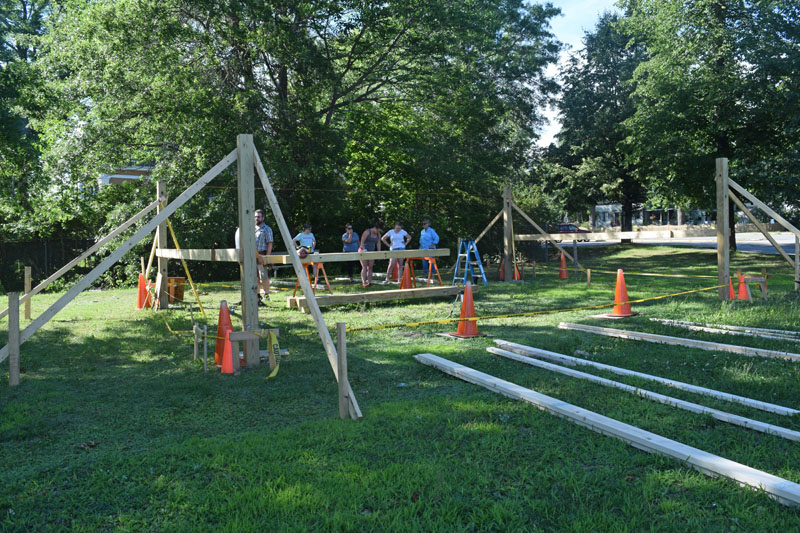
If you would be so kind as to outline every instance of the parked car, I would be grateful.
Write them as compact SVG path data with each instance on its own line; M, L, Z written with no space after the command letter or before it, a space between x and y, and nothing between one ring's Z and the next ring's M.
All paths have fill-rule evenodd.
M579 227L574 224L570 223L560 223L555 225L551 225L550 229L550 233L555 234L555 233L560 234L575 233L579 234L584 233L591 233L590 231ZM589 238L585 239L577 238L573 240L580 242L589 242ZM561 240L556 240L556 242L561 242Z

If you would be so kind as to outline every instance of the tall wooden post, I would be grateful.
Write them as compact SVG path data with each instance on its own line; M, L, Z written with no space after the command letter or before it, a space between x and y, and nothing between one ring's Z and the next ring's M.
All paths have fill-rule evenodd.
M259 329L258 314L258 282L256 250L254 213L255 209L254 202L254 149L253 136L249 134L239 134L237 138L237 158L238 216L241 254L242 260L241 277L242 331L255 331ZM259 343L257 336L254 340L247 340L243 342L244 348L244 356L249 368L260 365Z
M718 289L719 300L727 300L729 295L728 284L729 278L730 245L729 236L730 232L729 223L729 207L728 158L716 158L716 179L717 206L716 221L717 243L718 275L718 284L725 286Z
M20 340L19 317L19 293L11 291L8 295L8 328L9 370L9 385L13 387L19 385L20 379L20 372L19 368L20 362Z
M503 281L510 282L513 280L513 235L512 204L511 187L505 187L503 191L503 212L504 234L504 254L503 261L504 277Z
M31 270L31 266L24 266L24 293L26 294L30 293L32 289ZM31 320L31 298L27 298L24 303L24 316L26 320Z
M794 290L796 291L800 290L800 236L795 235L794 258L795 273L795 277Z
M343 322L337 322L337 359L338 381L338 398L339 414L341 419L349 418L349 408L347 366L346 345L346 324Z
M169 301L167 284L168 282L168 259L165 257L158 257L157 264L159 277L157 274L155 292L158 303L158 309L167 309ZM157 226L158 249L164 249L168 247L167 228L166 220ZM159 213L162 209L162 204L165 208L167 204L167 190L165 181L157 181L157 197L160 203L157 209Z

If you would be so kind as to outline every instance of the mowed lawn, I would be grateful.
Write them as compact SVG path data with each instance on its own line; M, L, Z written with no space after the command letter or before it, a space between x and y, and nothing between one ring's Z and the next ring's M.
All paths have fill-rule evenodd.
M263 366L233 378L192 360L192 337L169 333L162 316L175 331L191 329L189 311L134 311L134 289L85 292L21 348L22 385L11 391L5 362L0 375L0 530L177 530L218 528L237 531L370 530L546 530L793 531L800 525L800 512L727 480L712 479L670 459L653 455L417 363L412 355L427 351L616 419L800 483L800 444L659 404L625 393L487 354L492 338L457 341L434 336L455 329L456 324L355 332L348 336L348 363L352 387L364 414L363 421L338 420L335 380L316 334L309 316L283 307L284 289L260 313L261 321L281 330L281 347L291 350L275 379L265 381L269 369ZM693 332L648 321L652 317L800 330L800 299L792 289L792 272L778 256L734 255L731 266L756 274L764 266L769 274L770 301L720 303L712 290L634 305L641 316L611 323L590 317L599 311L578 311L478 322L479 330L492 336L571 355L580 350L585 358L800 409L800 363L608 338L557 329L562 320L798 352L800 343ZM597 270L624 268L632 300L716 285L716 279L635 276L635 272L716 275L714 250L619 246L580 250L583 264ZM523 284L490 283L475 294L478 315L553 310L613 302L614 276L596 272L589 288L580 274L560 283L553 268L532 277L527 268ZM459 311L449 299L335 307L324 312L330 329L338 320L355 327L445 318ZM800 420L583 367L583 371L800 431ZM201 288L212 330L220 300L239 301L236 289L225 283ZM48 293L34 298L34 316L59 296ZM5 343L7 322L2 322L0 342ZM337 284L335 290L362 290L356 287Z

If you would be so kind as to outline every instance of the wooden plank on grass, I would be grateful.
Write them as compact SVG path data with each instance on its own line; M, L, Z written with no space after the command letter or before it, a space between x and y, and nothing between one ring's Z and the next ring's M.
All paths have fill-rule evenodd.
M548 396L428 353L414 356L417 361L460 379L483 387L508 397L529 403L540 409L602 434L615 437L645 451L671 457L708 475L725 477L747 486L763 491L785 505L800 506L800 485L790 481L667 438Z
M613 337L672 345L686 346L705 350L729 352L747 356L754 356L785 359L793 361L800 362L800 354L757 348L726 344L683 338L617 329L562 322L558 325L560 329L571 330Z
M91 271L80 280L53 304L33 321L25 330L21 332L20 340L21 344L28 339L79 294L119 260L144 238L155 230L157 226L184 204L232 163L236 158L236 151L234 150L190 186L158 214L146 223ZM8 355L8 346L0 348L0 362L4 361Z
M665 395L580 371L567 368L544 361L523 356L503 349L488 347L487 351L491 353L533 366L608 387L619 389L653 401L695 413L707 415L718 420L757 431L777 436L794 441L800 441L800 432L766 423Z
M634 377L659 383L677 389L736 403L767 412L788 416L800 414L799 410L761 401L674 380L605 364L549 351L503 340L497 338L494 342L503 349L522 355L533 357L538 357L563 364L572 365L588 366L613 373L618 375Z
M464 287L456 286L442 286L440 287L424 287L413 289L379 290L355 293L316 296L316 300L319 306L326 306L395 300L428 298L454 296L462 291ZM292 307L308 307L305 296L287 298L287 306ZM477 288L473 286L473 293Z
M651 318L648 320L668 325L679 327L695 331L723 334L738 335L796 342L800 341L800 337L790 334L762 333L750 330L746 328L736 329L731 329L727 327L702 324L676 320L672 320L657 318Z

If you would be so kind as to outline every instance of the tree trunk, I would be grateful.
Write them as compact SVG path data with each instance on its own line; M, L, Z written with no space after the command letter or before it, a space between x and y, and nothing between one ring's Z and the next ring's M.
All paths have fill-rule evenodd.
M676 207L676 221L678 226L680 226L685 225L685 214L684 210L680 207Z
M589 215L589 226L591 231L595 231L594 230L596 223L596 206L594 203L590 206Z
M621 229L624 233L624 231L632 231L633 205L633 201L629 198L624 198L622 206L622 216ZM625 244L633 243L631 239L622 239L621 242Z

